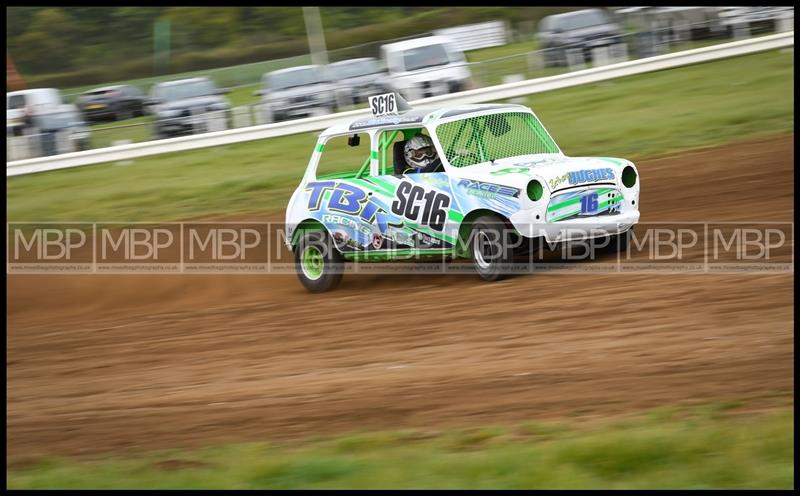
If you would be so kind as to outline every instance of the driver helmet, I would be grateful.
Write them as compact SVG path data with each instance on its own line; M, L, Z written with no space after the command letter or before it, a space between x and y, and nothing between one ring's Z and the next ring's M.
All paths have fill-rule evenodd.
M406 161L410 166L417 168L424 168L433 162L436 157L436 151L431 138L427 135L419 134L407 141L404 147L404 153Z

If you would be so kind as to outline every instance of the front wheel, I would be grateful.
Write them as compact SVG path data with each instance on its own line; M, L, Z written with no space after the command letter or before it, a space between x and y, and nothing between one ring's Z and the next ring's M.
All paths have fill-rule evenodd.
M601 247L596 249L595 253L601 254L616 253L623 253L627 251L628 244L630 239L633 234L633 227L624 232L607 236L600 239L601 243L599 243Z
M487 216L479 218L473 223L469 241L469 252L476 271L481 278L487 281L495 281L503 278L509 273L508 266L513 260L513 234L505 223L498 218Z
M343 276L344 260L341 254L331 241L326 232L315 231L307 233L302 237L295 251L295 260L296 270L299 280L307 290L313 293L320 293L335 289L341 281Z

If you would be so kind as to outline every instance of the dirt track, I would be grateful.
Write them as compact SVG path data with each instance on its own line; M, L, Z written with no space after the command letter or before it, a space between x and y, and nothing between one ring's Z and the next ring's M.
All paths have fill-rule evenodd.
M291 275L96 275L74 276L15 275L8 277L7 398L7 455L10 463L38 454L87 454L201 446L220 442L299 437L360 429L413 427L427 429L575 416L588 419L681 402L793 396L793 274L655 274L536 274L487 285L470 276L346 276L339 291L310 296ZM642 221L793 221L793 137L789 135L638 163L642 177Z

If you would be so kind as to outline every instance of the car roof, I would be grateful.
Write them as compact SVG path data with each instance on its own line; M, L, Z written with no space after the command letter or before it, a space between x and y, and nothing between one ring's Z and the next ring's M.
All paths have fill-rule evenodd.
M29 94L37 92L50 91L60 91L55 88L35 88L31 89L20 90L12 92L7 92L7 97L12 96Z
M373 57L364 57L360 58L357 58L344 60L328 64L331 66L335 66L342 65L355 62L366 61L376 61L377 59Z
M589 11L598 12L605 14L605 10L598 8L586 8L588 9L583 9L564 13L551 15L546 17L554 19L558 19L560 20L566 18L575 16L583 14Z
M96 88L85 91L84 94L103 91L109 91L121 88L128 86L129 85L110 85L112 86L100 87Z
M389 51L398 51L436 44L455 44L454 39L444 36L436 35L438 36L430 36L397 42L382 45L382 48Z
M211 81L206 77L196 77L194 78L190 78L178 80L169 81L161 82L157 83L156 86L168 86L187 83L190 82Z
M449 107L434 109L420 109L412 110L396 115L362 117L347 123L339 123L328 128L319 135L323 137L368 131L373 129L392 128L415 126L419 127L437 124L437 121L459 116L467 116L474 113L485 112L492 113L502 111L523 111L530 112L529 108L522 105L508 104L466 104Z
M314 68L320 69L324 66L313 64L309 64L311 65L296 66L288 68L267 72L265 75L270 74L280 74L292 72L305 69Z

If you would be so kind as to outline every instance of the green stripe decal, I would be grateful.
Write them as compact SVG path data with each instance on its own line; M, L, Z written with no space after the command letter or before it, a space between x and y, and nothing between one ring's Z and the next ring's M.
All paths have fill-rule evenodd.
M431 229L417 224L406 220L404 224L438 239L446 241L452 244L455 244L456 240L455 238L444 233L435 231Z
M564 207L574 204L579 203L582 197L578 197L553 205L548 207L547 212L558 210Z
M623 197L619 196L621 197L617 197L611 198L605 202L601 203L598 205L598 209L601 209L605 207L622 201Z
M618 197L614 197L604 202L598 204L598 211L608 206L622 201L624 197L620 196ZM556 222L565 218L574 216L580 213L580 209L559 216L549 220L549 222Z
M463 221L464 217L465 216L461 213L452 209L448 211L448 218L455 221L459 222Z
M453 253L452 249L440 249L408 249L386 250L380 250L360 252L347 252L343 253L344 258L348 260L366 260L370 259L379 260L389 260L396 257L406 257L412 255L436 255L449 254Z
M620 160L612 158L606 157L595 157L601 160L609 162L618 167L622 167L624 164L624 162Z
M556 222L565 218L570 217L571 217L580 213L580 210L576 210L566 214L564 214L560 216L554 218L549 221L551 222Z
M555 211L567 206L580 202L581 196L553 205L549 206L547 210L549 212ZM593 191L599 195L608 193L614 190L609 188L607 189L602 189Z
M318 152L322 152L324 149L325 144L318 144L316 148L317 153Z
M386 195L393 195L393 193L385 190L381 185L374 183L370 181L371 177L365 177L363 178L355 179L354 182L360 186L364 187L372 191L380 193Z
M372 152L371 150L371 158L374 159L378 159L378 152L377 150L373 150Z
M394 195L396 190L396 186L382 179L373 176L369 178L377 185L382 187L390 192L390 195Z

